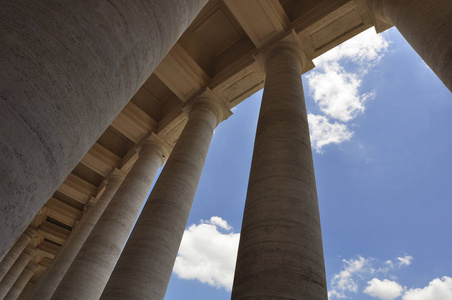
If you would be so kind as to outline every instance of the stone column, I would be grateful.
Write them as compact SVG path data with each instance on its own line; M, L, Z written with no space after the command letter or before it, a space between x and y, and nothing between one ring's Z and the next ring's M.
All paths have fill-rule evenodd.
M30 247L25 248L3 279L0 283L0 299L3 299L9 291L21 274L24 269L27 265L31 259L36 253L36 248Z
M34 233L34 235L37 233L30 229L27 229L20 237L9 251L1 262L0 265L0 281L2 280L11 267L28 244L31 240Z
M125 175L119 170L115 170L108 177L105 191L97 201L97 203L88 209L78 225L74 232L63 246L58 254L54 259L51 265L47 268L37 285L33 294L29 299L42 300L46 300L50 299L58 286L91 232L104 211L117 191L123 180Z
M422 0L368 0L369 6L378 22L387 23L392 23L399 31L418 54L436 74L443 83L452 91L452 5L452 1L448 0L432 0L428 1Z
M63 3L58 0L30 0L26 2L11 0L4 0L1 5L0 16L0 98L0 128L9 130L2 130L0 164L0 242L0 257L18 237L40 209L151 74L208 0L176 0L154 1L142 0L114 1L94 0L87 1L69 0Z
M32 277L37 271L39 267L38 263L30 262L25 268L20 275L13 285L4 299L5 300L17 300L20 295L29 281Z
M138 158L134 165L107 207L63 278L51 299L98 299L102 292L112 272L114 267L146 200L148 194L158 170L168 155L168 146L154 134L141 147Z
M232 295L232 299L327 299L327 293L318 203L308 123L301 79L301 68L305 58L294 36L290 35L267 48L260 56L265 65L266 77L255 142L235 273Z
M29 282L25 287L20 295L19 295L18 299L21 300L28 300L28 295L34 290L35 284L36 283Z
M192 204L215 127L227 114L227 108L222 105L219 100L214 100L211 91L206 91L201 96L196 98L189 113L189 119L174 148L172 153L150 195L148 200L108 283L101 299L132 299L137 300L144 299L163 300Z

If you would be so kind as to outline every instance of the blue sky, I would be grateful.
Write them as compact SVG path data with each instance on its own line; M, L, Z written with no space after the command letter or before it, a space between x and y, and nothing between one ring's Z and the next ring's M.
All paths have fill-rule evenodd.
M452 95L394 28L378 36L371 29L314 61L318 67L303 76L304 92L308 109L322 227L327 278L330 299L452 300L452 200L452 133ZM262 90L243 102L234 111L234 115L220 125L215 132L175 267L165 299L230 299L230 291L246 193Z

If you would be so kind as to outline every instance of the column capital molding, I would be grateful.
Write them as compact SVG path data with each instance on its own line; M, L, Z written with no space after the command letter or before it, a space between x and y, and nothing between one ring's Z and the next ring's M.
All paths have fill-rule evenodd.
M232 113L226 104L210 89L206 87L193 97L184 105L183 110L188 112L189 118L191 112L200 108L205 108L213 112L217 120L217 125L223 121L229 118L232 114Z
M31 271L34 273L35 273L39 270L40 266L39 264L31 261L32 262L29 262L25 268L26 269L30 270Z
M42 250L38 249L37 248L36 256L34 260L34 262L35 262L39 264L46 256L46 255Z
M169 144L163 139L155 133L151 131L151 133L144 137L136 146L136 147L138 154L148 151L156 152L161 157L162 163L163 164L168 158L171 152L173 147Z
M359 0L364 2L368 10L372 20L372 24L373 24L377 33L380 33L394 26L392 22L386 17L383 11L382 6L381 0Z
M124 179L127 173L117 168L113 168L107 176L103 179L102 183L98 186L98 191L95 197L91 197L88 201L85 206L85 210L86 209L94 205L97 201L102 196L110 182L112 183L121 184ZM90 199L93 198L95 199Z
M84 211L86 211L92 207L98 202L98 198L97 198L93 196L92 195L86 203L84 207ZM81 220L76 220L79 221Z
M30 237L31 241L32 240L38 237L38 228L37 228L33 226L29 226L25 231L23 234L24 234L29 237Z
M44 236L41 230L38 228L31 225L29 225L27 229L24 233L24 234L30 238L28 245L37 246L44 238Z
M106 179L107 183L110 182L122 182L126 176L126 173L121 170L117 168L115 168L107 175Z
M32 257L34 257L37 253L37 248L33 246L29 245L24 249L24 253L25 253L31 256Z
M292 54L297 57L300 63L301 73L302 74L314 68L315 66L311 59L307 56L305 52L301 41L299 37L296 33L294 29L292 29L276 39L262 47L259 52L259 53L254 56L256 60L263 68L266 74L266 64L270 58L283 52Z

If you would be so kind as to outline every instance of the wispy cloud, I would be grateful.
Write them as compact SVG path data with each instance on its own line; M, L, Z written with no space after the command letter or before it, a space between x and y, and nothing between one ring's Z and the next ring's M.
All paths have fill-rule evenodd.
M207 221L201 219L201 224L197 225L193 224L189 228L185 230L184 234L174 268L174 272L182 279L195 279L215 287L224 288L229 291L232 289L233 278L240 234L232 232L232 227L223 219L217 216L213 216Z
M389 44L384 35L376 35L373 29L369 29L313 60L317 67L306 76L309 91L320 110L326 117L331 118L344 123L327 123L336 124L336 128L341 128L342 132L352 133L345 123L352 120L365 111L365 106L368 101L374 98L376 94L376 90L362 91L361 87L365 76L373 66L377 65L388 49ZM350 137L342 139L324 139L317 137L317 139L323 141L322 147L333 143L337 144L350 139ZM314 143L314 147L317 151L318 149ZM347 63L347 68L343 66Z
M358 287L357 278L362 277L363 274L370 274L375 271L371 265L371 260L360 256L356 259L348 259L350 260L343 259L344 266L343 270L338 273L334 275L331 283L332 289L328 293L329 298L346 298L346 293L352 292L353 293L358 293Z
M405 266L409 266L410 265L412 260L414 259L412 258L414 257L406 255L408 256L401 257L397 257L397 259L399 262L399 267Z
M360 292L382 300L393 300L397 299L406 300L452 300L452 278L448 276L434 279L426 286L422 288L412 288L408 289L397 281L396 272L402 268L410 266L414 260L412 256L406 255L392 260L383 261L375 258L367 258L360 256L356 258L347 259L343 259L343 269L338 273L333 275L328 293L329 299L351 299Z
M338 273L333 276L328 293L330 299L338 298L343 300L353 294L357 294L361 290L360 285L365 283L367 281L368 286L364 292L370 295L378 295L383 296L379 299L394 299L398 297L392 298L383 298L386 296L394 295L396 290L395 285L386 279L382 281L375 277L380 276L395 278L390 273L396 269L392 260L381 261L381 260L374 258L358 256L357 258L343 259L343 269ZM384 294L383 292L379 293L383 287L391 287L392 293ZM413 258L410 256L410 262Z

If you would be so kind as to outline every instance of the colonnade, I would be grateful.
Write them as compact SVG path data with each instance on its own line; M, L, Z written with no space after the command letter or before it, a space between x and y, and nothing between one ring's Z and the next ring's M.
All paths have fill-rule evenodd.
M108 177L106 184L106 189L96 203L90 206L84 214L79 223L60 250L60 251L45 272L37 285L31 298L43 300L50 299L82 247L94 227L117 191L124 178L124 174L118 170L114 170Z
M138 158L127 176L116 170L107 179L105 192L94 206L90 208L28 299L163 299L190 211L215 127L230 115L228 107L207 88L185 104L188 121L173 149L156 134L152 134L137 146ZM319 212L308 125L300 72L308 59L304 54L295 34L290 33L259 49L258 59L263 62L266 77L247 194L232 295L232 299L327 299L327 295ZM444 26L450 23L452 4L449 0L424 1L420 0L369 0L368 4L376 18L384 22L394 24L448 88L452 90L452 26ZM33 260L36 250L30 244L33 235L28 231L19 238L0 262L0 299L17 299L29 280L39 268ZM140 77L152 70L181 33L204 5L206 1L194 1L182 26L176 16L166 26L176 26L165 33L169 38L156 46L157 58L146 58L152 61ZM84 147L73 157L60 157L52 162L58 167L65 166L57 175L62 177L99 134L111 118L107 118L95 127L98 132L83 142ZM147 201L147 195L159 168L166 163ZM5 241L11 241L18 233L1 233ZM38 194L45 195L56 186L53 182ZM160 13L171 15L170 5ZM110 114L116 115L122 106L118 105ZM71 121L81 123L77 114ZM91 107L98 107L99 103L92 103ZM432 14L424 13L427 8ZM129 74L131 70L121 70Z
M13 287L32 258L36 253L37 249L31 246L26 246L21 253L0 282L0 299L4 299ZM16 294L19 292L17 291L14 293ZM16 291L18 288L16 285Z

